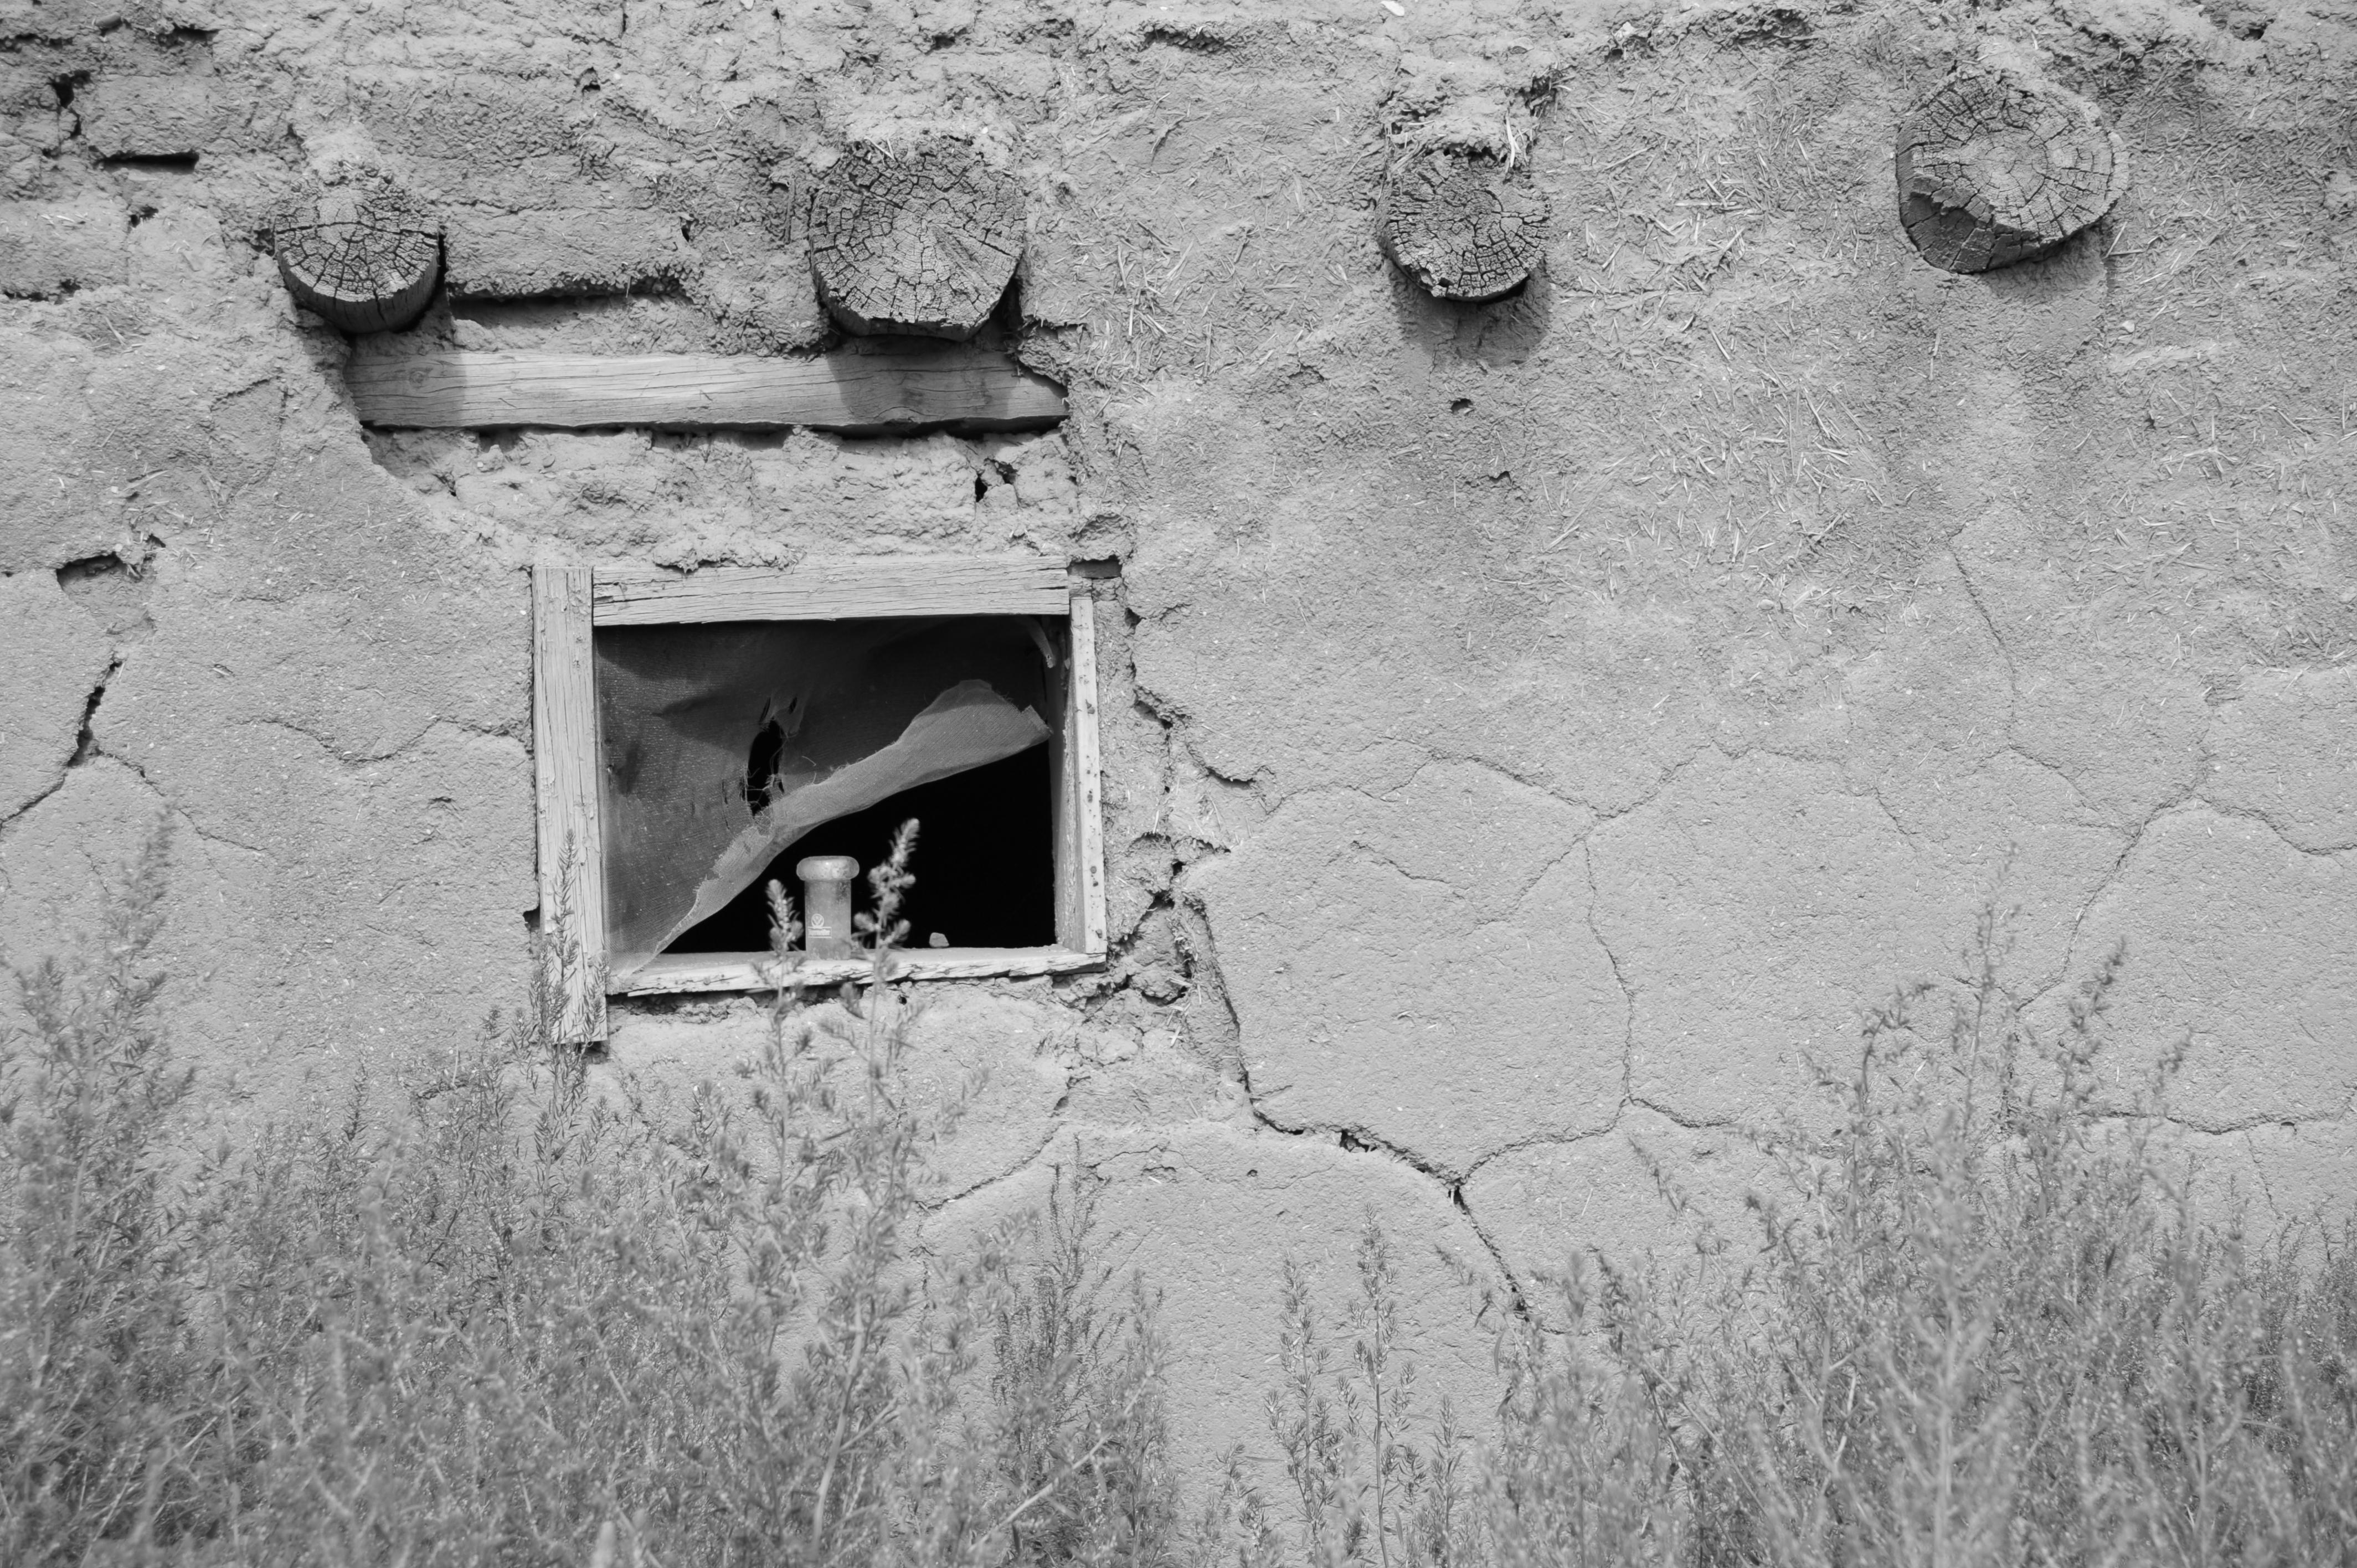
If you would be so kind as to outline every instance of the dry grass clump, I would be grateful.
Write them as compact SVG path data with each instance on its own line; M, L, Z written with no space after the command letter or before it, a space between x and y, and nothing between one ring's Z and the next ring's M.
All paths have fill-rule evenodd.
M22 979L29 1028L0 1048L0 1558L14 1568L78 1563L768 1564L1125 1562L1168 1527L1155 1345L1142 1301L1082 1262L1085 1190L1032 1228L1002 1233L956 1264L926 1264L912 1247L934 1124L901 1101L901 1037L879 983L860 1012L803 1009L791 984L792 909L780 901L781 983L749 1098L700 1091L682 1123L594 1091L580 1062L516 1019L355 1089L337 1113L183 1164L190 1078L168 1065L143 955L158 922L159 852L115 894L102 954L81 966L48 962ZM904 832L868 931L881 981L914 834Z
M119 889L98 956L20 976L28 1029L0 1044L0 1563L52 1563L1123 1564L1416 1568L1841 1568L2357 1563L2357 1248L2347 1234L2246 1235L2162 1145L2157 1115L2104 1111L2089 1072L2116 959L2080 995L2059 1038L2040 1039L2002 983L1993 921L1935 1028L1920 986L1870 1014L1829 1133L1784 1135L1781 1196L1760 1206L1758 1248L1717 1251L1681 1274L1603 1269L1560 1281L1574 1331L1557 1336L1501 1312L1506 1398L1495 1413L1426 1403L1402 1339L1392 1240L1371 1224L1358 1240L1356 1291L1330 1305L1288 1268L1260 1453L1236 1452L1206 1503L1183 1514L1167 1470L1151 1300L1092 1261L1086 1184L952 1264L913 1246L936 1122L903 1103L900 1036L884 978L910 843L876 874L875 970L856 1008L802 1005L792 908L777 892L774 1026L747 1096L702 1090L681 1116L597 1091L579 1062L516 1020L355 1089L335 1113L189 1161L190 1078L169 1066L144 954L158 923L160 845Z

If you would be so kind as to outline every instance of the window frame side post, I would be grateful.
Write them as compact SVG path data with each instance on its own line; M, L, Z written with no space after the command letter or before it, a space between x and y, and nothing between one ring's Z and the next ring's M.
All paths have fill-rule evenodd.
M1071 741L1075 715L1074 694L1075 683L1068 606L1065 635L1052 640L1060 644L1060 664L1048 670L1048 683L1055 714L1049 741L1051 780L1050 827L1055 945L1068 950L1079 950L1082 938L1078 857L1077 807L1079 793Z
M1102 960L1109 948L1103 837L1095 639L1095 600L1090 583L1076 580L1071 587L1070 672L1070 782L1074 786L1071 798L1079 925L1077 950Z
M608 1035L605 980L608 954L600 782L601 764L593 644L593 571L542 562L533 571L533 730L541 929L556 1012L550 1027L557 1044L601 1043Z

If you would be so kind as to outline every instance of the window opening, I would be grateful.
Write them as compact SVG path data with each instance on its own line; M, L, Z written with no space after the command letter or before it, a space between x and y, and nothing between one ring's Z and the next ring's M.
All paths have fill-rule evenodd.
M904 911L911 925L895 972L912 979L1061 972L1102 964L1106 950L1092 598L1060 563L1030 558L916 557L805 564L789 571L712 569L695 575L543 566L534 571L534 722L543 918L565 1039L603 1038L606 994L759 988L769 983L766 884L773 878L800 892L797 862L842 854L872 867L901 821L921 822L917 885ZM819 956L802 970L817 984L856 974L865 960Z
M793 863L811 854L850 854L870 867L899 822L919 817L923 857L909 917L930 921L915 940L956 928L994 933L959 945L1028 946L1053 940L1052 892L1044 918L988 917L986 890L945 886L1008 858L1016 840L1045 868L1052 868L1052 797L1043 758L1054 729L1052 649L1029 618L971 616L600 628L595 638L605 779L606 883L613 962L624 972L666 952L757 951L767 947L764 883L774 875L794 890ZM988 770L1033 751L1044 756L1028 768ZM1017 779L1032 787L1018 800L1009 788Z

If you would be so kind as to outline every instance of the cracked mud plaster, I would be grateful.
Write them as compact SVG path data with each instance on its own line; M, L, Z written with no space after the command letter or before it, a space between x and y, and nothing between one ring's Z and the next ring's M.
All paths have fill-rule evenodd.
M2125 940L2128 965L2107 1017L2108 1049L2097 1067L2111 1095L2124 1103L2169 1048L2182 1045L2184 1062L2168 1093L2168 1113L2195 1126L2220 1129L2266 1122L2302 1122L2344 1115L2357 1091L2357 951L2348 936L2357 926L2357 854L2301 851L2261 821L2226 816L2197 801L2162 813L2131 847L2116 878L2087 911L2077 936L2078 970ZM2061 998L2047 1008L2050 1026Z
M1058 1128L1057 1117L1082 1064L1071 1047L1075 1031L1070 1013L1043 1002L981 992L915 989L903 999L892 993L866 1004L906 1023L907 1102L919 1117L947 1129L925 1152L929 1204L952 1201L1001 1180L1035 1160ZM752 1075L770 1033L767 1006L749 998L669 1006L617 1005L606 1056L617 1071L651 1085L706 1080L749 1094ZM854 1074L859 1069L852 1044L863 1037L866 1021L830 1000L800 1013L792 1026L795 1048Z
M0 669L8 672L0 682L0 823L5 823L61 784L77 750L87 714L112 663L111 645L103 629L60 588L53 573L33 570L0 577Z
M1472 763L1434 763L1381 797L1336 789L1294 798L1232 854L1211 861L1188 880L1218 933L1222 977L1237 1017L1244 1070L1260 1111L1281 1127L1361 1128L1440 1171L1461 1173L1498 1147L1541 1133L1568 1136L1609 1126L1622 1091L1629 1005L1589 921L1591 891L1583 840L1593 815Z
M929 1227L930 1245L946 1252L982 1240L995 1227L1044 1204L1051 1183L1079 1172L1105 1181L1093 1217L1116 1278L1137 1269L1159 1296L1159 1319L1171 1355L1168 1410L1174 1463L1182 1476L1212 1477L1232 1443L1256 1444L1274 1341L1275 1290L1288 1262L1300 1266L1329 1325L1348 1310L1359 1289L1354 1251L1368 1224L1381 1225L1392 1242L1403 1345L1414 1348L1419 1400L1429 1412L1446 1396L1463 1420L1494 1408L1503 1391L1491 1357L1499 1314L1507 1310L1508 1290L1474 1227L1437 1185L1390 1156L1346 1151L1329 1140L1279 1136L1230 1125L1202 1122L1156 1129L1070 1128L1014 1179L950 1207Z
M0 206L0 295L19 298L59 298L83 290L125 282L124 241L130 227L130 213L120 203L102 198L85 198L74 201L49 203L19 202Z
M1847 793L1833 768L1755 753L1744 757L1706 757L1641 807L1598 827L1590 840L1598 929L1633 994L1628 1094L1686 1122L1732 1124L1761 1120L1813 1082L1810 1055L1839 1049L1860 1007L1917 973L1943 974L1970 920L1970 890L1953 886L1871 797Z
M1091 980L940 990L928 1061L991 1069L992 1096L962 1131L960 1211L1005 1211L1085 1147L1133 1255L1164 1286L1186 1359L1172 1392L1191 1455L1254 1441L1286 1256L1347 1287L1351 1240L1372 1204L1409 1268L1415 1354L1478 1411L1490 1329L1428 1249L1524 1270L1645 1235L1648 1153L1706 1209L1735 1197L1742 1155L1717 1127L1803 1109L1806 1057L1847 1050L1861 1005L1953 963L1990 890L2021 906L2014 979L2057 1006L2120 935L2131 954L2113 1020L2124 1072L2190 1033L2182 1114L2266 1182L2278 1213L2357 1187L2349 1073L2350 650L2357 648L2344 368L2356 354L2348 180L2308 156L2344 130L2357 25L2330 5L2287 3L2258 37L2177 3L2079 13L2012 0L1949 24L1886 7L1812 9L1807 48L1745 39L1675 4L1631 43L1594 7L1459 4L1107 7L1052 19L1028 0L903 7L631 5L628 29L533 26L395 2L321 22L228 14L199 60L90 11L47 5L0 77L0 565L33 609L11 621L1 768L36 799L0 825L0 943L37 954L154 817L174 822L167 1020L184 1053L269 1104L385 1047L439 1044L522 995L533 882L526 642L529 562L781 564L821 554L1038 552L1105 571L1104 749L1116 967ZM1071 420L1042 438L361 433L340 378L352 344L295 309L253 232L280 199L339 158L388 168L448 213L461 299L368 351L808 352L829 339L780 166L950 105L1015 154L1028 231L1016 304L989 326L1071 386ZM2106 223L2039 260L1970 277L1925 265L1900 230L1889 185L1892 125L1962 52L2027 38L2123 127L2136 185ZM1436 302L1383 256L1373 225L1386 98L1407 70L1486 81L1546 60L1556 92L1512 124L1517 177L1555 215L1531 285L1494 306ZM60 620L51 573L116 551L146 561L81 765L63 766L108 654L91 618ZM705 1004L626 1013L614 1056L682 1091L742 1026ZM98 143L48 85L81 71ZM2159 50L2172 72L2120 97Z
M238 861L252 857L209 841L167 805L134 769L101 754L67 769L63 783L37 804L0 827L0 972L29 968L52 956L69 960L100 940L105 891L130 873L159 823L167 830L166 919L150 953L174 977L167 1006L175 1046L187 1060L204 1064L204 1094L231 1098L272 1080L291 1079L299 1065L284 1053L242 1054L240 1046L275 1044L252 1033L251 998L274 981L271 951L239 916ZM22 1026L17 987L0 984L0 1033Z
M370 435L371 454L433 513L488 543L525 553L554 544L595 558L687 568L705 564L788 565L805 553L1007 553L1031 549L1085 560L1103 548L1078 507L1072 456L1063 435L856 439L802 429L781 434L526 431L507 432L393 432ZM533 318L524 317L502 330L511 344Z
M1466 1208L1525 1289L1530 1309L1541 1323L1558 1329L1569 1327L1566 1302L1550 1284L1598 1260L1621 1266L1644 1258L1673 1266L1699 1253L1757 1247L1760 1232L1747 1198L1777 1191L1775 1164L1754 1143L1731 1129L1687 1127L1648 1107L1631 1105L1609 1130L1575 1140L1544 1140L1507 1150L1483 1164L1463 1185Z
M2262 817L2288 842L2306 851L2357 850L2357 667L2334 670L2253 671L2235 683L2235 696L2219 708L2203 739L2205 763L2200 787L2204 797L2222 809Z

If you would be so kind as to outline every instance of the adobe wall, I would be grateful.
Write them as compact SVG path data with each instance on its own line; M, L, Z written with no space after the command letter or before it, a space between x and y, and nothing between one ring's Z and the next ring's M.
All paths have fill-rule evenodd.
M535 901L527 646L530 561L789 564L805 553L1020 550L1099 564L1114 963L1102 976L932 989L917 1039L934 1081L993 1075L948 1164L961 1217L995 1213L1077 1159L1114 1176L1103 1218L1165 1293L1189 1454L1255 1433L1283 1256L1340 1282L1369 1212L1401 1237L1426 1375L1474 1395L1489 1342L1475 1295L1587 1249L1680 1244L1655 1168L1728 1224L1759 1162L1738 1128L1787 1109L1895 981L1950 970L1990 896L2021 908L2009 969L2050 1016L2115 940L2129 944L2115 1018L2123 1080L2180 1036L2190 1045L2174 1106L2190 1139L2287 1215L2357 1187L2357 21L2333 0L2035 0L1991 7L1746 3L1104 5L1078 0L455 5L5 0L0 44L0 946L20 965L78 937L99 875L171 822L170 1020L181 1049L256 1116L377 1049L446 1037L522 999ZM1043 437L364 433L339 379L350 343L291 306L255 231L305 173L355 159L395 170L446 213L451 286L405 346L798 353L829 341L792 214L811 157L853 135L945 122L979 134L1022 175L1032 231L1019 281L1022 358L1069 384L1071 418ZM1960 55L2027 62L2097 101L2123 137L2133 188L2106 224L2047 261L1974 278L1925 266L1894 221L1892 121ZM1438 305L1394 270L1372 238L1387 124L1434 111L1499 125L1555 214L1543 276L1501 305ZM620 1008L608 1062L673 1085L726 1072L759 1034L749 1004L724 999Z

